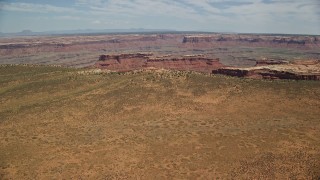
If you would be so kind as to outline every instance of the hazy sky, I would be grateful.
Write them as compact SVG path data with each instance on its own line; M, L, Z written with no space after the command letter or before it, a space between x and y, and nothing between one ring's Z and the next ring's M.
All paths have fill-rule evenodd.
M16 32L28 29L34 31L68 30L83 29L124 29L135 28L158 29L189 30L224 32L287 33L314 34L320 34L320 0L0 0L0 32Z

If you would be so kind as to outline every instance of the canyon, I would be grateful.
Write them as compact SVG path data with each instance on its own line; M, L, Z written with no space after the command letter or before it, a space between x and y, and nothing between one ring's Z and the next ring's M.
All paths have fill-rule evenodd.
M243 72L243 77L253 77L254 72L260 72L256 77L261 77L261 74L271 74L269 73L261 73L267 69L274 72L274 66L286 67L293 67L294 61L320 60L320 36L312 35L278 35L256 34L233 34L211 33L159 33L155 34L141 33L133 34L103 34L81 35L49 36L17 37L6 37L0 38L0 64L28 64L57 65L80 68L96 68L119 72L124 72L133 70L153 68L160 69L181 70L230 75L237 74L233 71L238 71ZM311 77L301 76L299 71L299 78L294 76L294 79L310 79L317 80L317 65L316 68L307 69L303 74L310 73ZM295 73L296 69L306 68L302 65L297 68L284 68L284 72L289 73ZM284 77L281 75L267 75L263 77L278 78ZM291 74L285 77L293 77Z
M183 39L183 43L187 44L191 43L192 44L203 44L226 45L241 45L269 47L270 46L296 48L303 48L307 49L318 48L320 47L320 38L316 36L294 36L272 35L244 35L224 34L218 34L214 35L197 35L185 36Z
M0 179L180 179L319 179L320 175L320 110L320 59L319 36L303 35L279 35L192 33L174 33L101 34L83 35L10 37L0 38Z
M320 59L320 45L319 36L313 35L269 35L247 34L196 33L182 33L168 33L148 34L144 33L128 34L103 34L81 35L49 36L4 37L0 37L0 64L6 64L10 63L19 64L51 64L75 67L86 67L94 65L100 54L124 54L141 52L154 54L156 56L164 56L168 54L179 55L177 56L204 54L209 58L215 59L219 58L221 63L227 66L234 66L249 67L255 65L255 61L264 58L269 58L289 60L298 59Z

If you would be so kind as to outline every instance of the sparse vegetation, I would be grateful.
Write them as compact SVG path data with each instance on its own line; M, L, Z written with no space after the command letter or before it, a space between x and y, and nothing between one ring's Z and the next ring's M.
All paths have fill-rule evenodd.
M0 179L47 179L51 178L66 179L136 179L163 179L170 178L187 179L202 178L241 179L316 179L320 177L320 121L320 81L275 81L244 79L221 76L214 76L198 73L162 70L146 71L138 71L127 73L106 73L59 67L14 65L16 66L0 66Z

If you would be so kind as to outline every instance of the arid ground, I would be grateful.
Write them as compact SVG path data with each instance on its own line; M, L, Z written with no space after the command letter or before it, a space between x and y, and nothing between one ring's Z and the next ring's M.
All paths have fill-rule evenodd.
M102 73L96 70L90 70L44 66L2 65L0 71L0 179L197 179L320 179L320 81L266 80L255 80L189 72L161 70L150 70L122 73Z

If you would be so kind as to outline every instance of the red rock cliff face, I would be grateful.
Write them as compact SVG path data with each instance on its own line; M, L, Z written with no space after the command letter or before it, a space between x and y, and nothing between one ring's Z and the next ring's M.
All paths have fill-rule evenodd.
M86 36L74 36L40 37L26 38L0 39L0 56L15 55L31 55L36 53L49 52L66 52L83 51L110 50L122 48L138 48L167 46L180 48L199 47L209 47L223 45L240 45L251 46L297 48L303 48L307 49L320 48L320 36L286 36L264 35L255 35L219 34L204 34L200 35L174 34L164 34L142 35L131 34L127 35L108 35Z
M101 55L98 62L95 65L95 67L103 69L107 69L113 71L122 72L140 69L151 68L160 68L176 70L187 70L201 72L206 72L210 73L213 69L217 69L224 66L219 62L219 59L213 59L207 58L200 56L185 56L180 58L168 57L162 57L153 58L151 54L146 54L139 53L135 54L131 54L109 55Z
M304 61L295 61L291 63L286 62L282 63L279 61L273 62L275 61L269 62L267 60L267 65L257 64L257 66L249 68L245 68L227 67L216 69L211 72L214 74L221 74L230 76L243 77L263 79L282 79L305 80L320 80L320 60L306 60Z
M150 35L141 35L130 34L126 35L114 35L80 36L68 36L46 37L23 38L5 39L0 39L0 56L17 55L31 55L36 53L49 52L64 52L87 51L94 51L104 49L116 49L123 48L157 46L163 46L169 44L175 45L181 44L181 40L183 37L183 35L166 34Z
M304 48L320 48L320 37L316 36L279 36L271 35L273 36L261 35L245 35L223 34L217 34L213 35L208 35L188 36L184 36L182 43L186 44L192 44L201 46L208 45L236 45L259 46L268 46L275 47L273 46L281 47Z
M231 76L240 77L245 77L259 79L283 79L302 80L312 80L319 81L320 79L320 74L301 74L290 72L285 71L271 70L267 68L263 69L255 69L251 70L245 69L235 69L225 68L227 69L223 69L213 70L212 74L219 74Z

